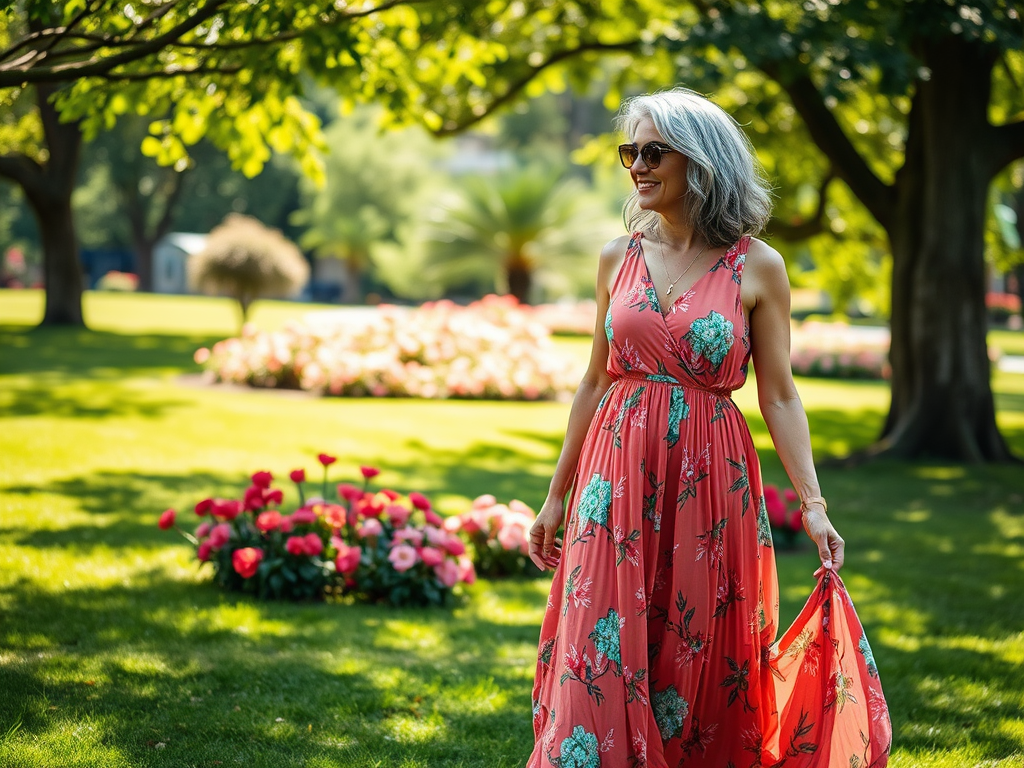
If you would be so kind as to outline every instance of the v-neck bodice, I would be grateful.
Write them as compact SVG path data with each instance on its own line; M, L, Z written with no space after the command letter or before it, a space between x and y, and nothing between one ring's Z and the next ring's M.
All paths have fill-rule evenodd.
M687 289L670 304L664 313L644 258L642 232L632 236L623 262L613 282L609 309L605 319L605 329L609 344L608 374L614 379L639 376L728 395L744 383L750 355L749 332L740 296L741 279L750 237L745 235Z

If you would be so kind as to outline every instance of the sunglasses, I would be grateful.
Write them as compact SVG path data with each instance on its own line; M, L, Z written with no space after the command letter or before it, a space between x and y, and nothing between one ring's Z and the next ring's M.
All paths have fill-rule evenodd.
M634 143L618 145L618 154L623 167L628 169L632 167L638 157L642 159L647 167L652 170L657 168L661 164L662 154L677 151L667 145L659 142L652 141L639 148Z

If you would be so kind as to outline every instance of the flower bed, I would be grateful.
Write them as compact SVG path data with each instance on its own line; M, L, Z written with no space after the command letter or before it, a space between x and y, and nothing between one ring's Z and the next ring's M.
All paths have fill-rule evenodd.
M838 378L888 379L891 374L888 358L890 335L888 328L852 326L839 323L825 323L814 321L808 321L794 327L791 346L791 362L794 373L799 375Z
M499 504L494 496L489 494L476 497L469 511L445 519L444 528L451 533L460 532L467 534L474 552L474 565L478 574L490 577L521 575L535 576L541 572L528 557L529 531L536 517L534 511L522 501L513 500L507 504Z
M786 489L783 493L774 485L764 485L763 492L766 512L774 545L777 550L797 549L802 541L800 537L804 532L802 520L802 515L797 494L791 489Z
M299 388L322 395L375 396L403 396L427 398L544 399L570 396L582 373L554 347L549 330L510 297L489 296L464 308L447 301L434 302L415 309L384 306L369 313L340 315L338 322L312 324L292 323L280 332L260 332L248 326L240 336L197 351L194 359L218 380L264 387Z
M273 476L267 471L256 472L241 499L203 499L194 508L201 521L193 534L178 530L195 546L198 561L212 564L215 582L227 589L253 593L261 599L316 599L347 595L365 602L383 602L398 606L444 604L457 583L475 581L474 566L459 535L442 528L443 521L423 494L401 495L389 489L370 491L368 482L379 473L375 468L362 467L363 487L346 484L337 485L337 501L327 502L327 472L336 459L323 453L318 457L323 469L322 497L306 499L304 470L294 470L289 474L297 489L299 507L289 514L282 510L284 491L272 487ZM161 529L177 528L175 510L164 511L158 523Z

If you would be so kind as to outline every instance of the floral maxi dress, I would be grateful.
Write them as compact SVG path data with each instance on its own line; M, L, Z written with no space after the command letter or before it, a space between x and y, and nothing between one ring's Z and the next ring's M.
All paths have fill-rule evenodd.
M743 238L666 309L661 306L644 261L641 233L636 233L615 278L605 328L610 347L608 371L614 381L598 407L581 452L565 527L563 548L543 620L533 697L535 745L527 768L676 768L863 768L887 764L891 727L871 649L840 579L826 571L799 618L776 645L778 594L773 547L757 457L746 423L729 394L744 383L750 355L749 331L739 293L749 236Z

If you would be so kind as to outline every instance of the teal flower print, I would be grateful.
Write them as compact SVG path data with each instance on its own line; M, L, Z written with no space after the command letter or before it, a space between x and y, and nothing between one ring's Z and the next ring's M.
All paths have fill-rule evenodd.
M655 690L651 698L655 719L663 741L681 736L684 722L689 710L689 706L686 700L682 698L674 687L670 685L666 689L659 691Z
M683 338L689 345L692 352L692 361L698 369L701 358L711 364L712 371L717 371L726 357L734 342L733 329L733 323L716 311L711 311L706 317L695 319Z
M593 640L597 650L621 667L620 638L620 631L624 622L614 609L610 609L606 616L597 620L593 632L589 634L589 639Z
M767 511L766 504L763 494L759 500L759 507L757 523L758 537L758 541L761 546L772 547L773 543L770 521Z
M577 725L570 736L563 740L560 747L560 755L557 761L558 768L600 768L599 744L596 735L585 730L583 726Z
M678 442L680 437L680 422L688 418L690 410L689 404L686 401L684 389L680 387L671 389L668 422L668 430L665 439L669 444L670 448L675 446Z
M609 307L606 313L604 327L607 339L609 343L613 341L613 335L611 306Z
M608 513L610 508L612 491L611 482L606 480L598 473L594 473L592 477L582 491L577 506L577 526L582 529L590 522L607 528Z
M874 678L878 678L878 670L872 650L865 634L861 638L858 644L858 651L864 656L868 670L869 675Z

